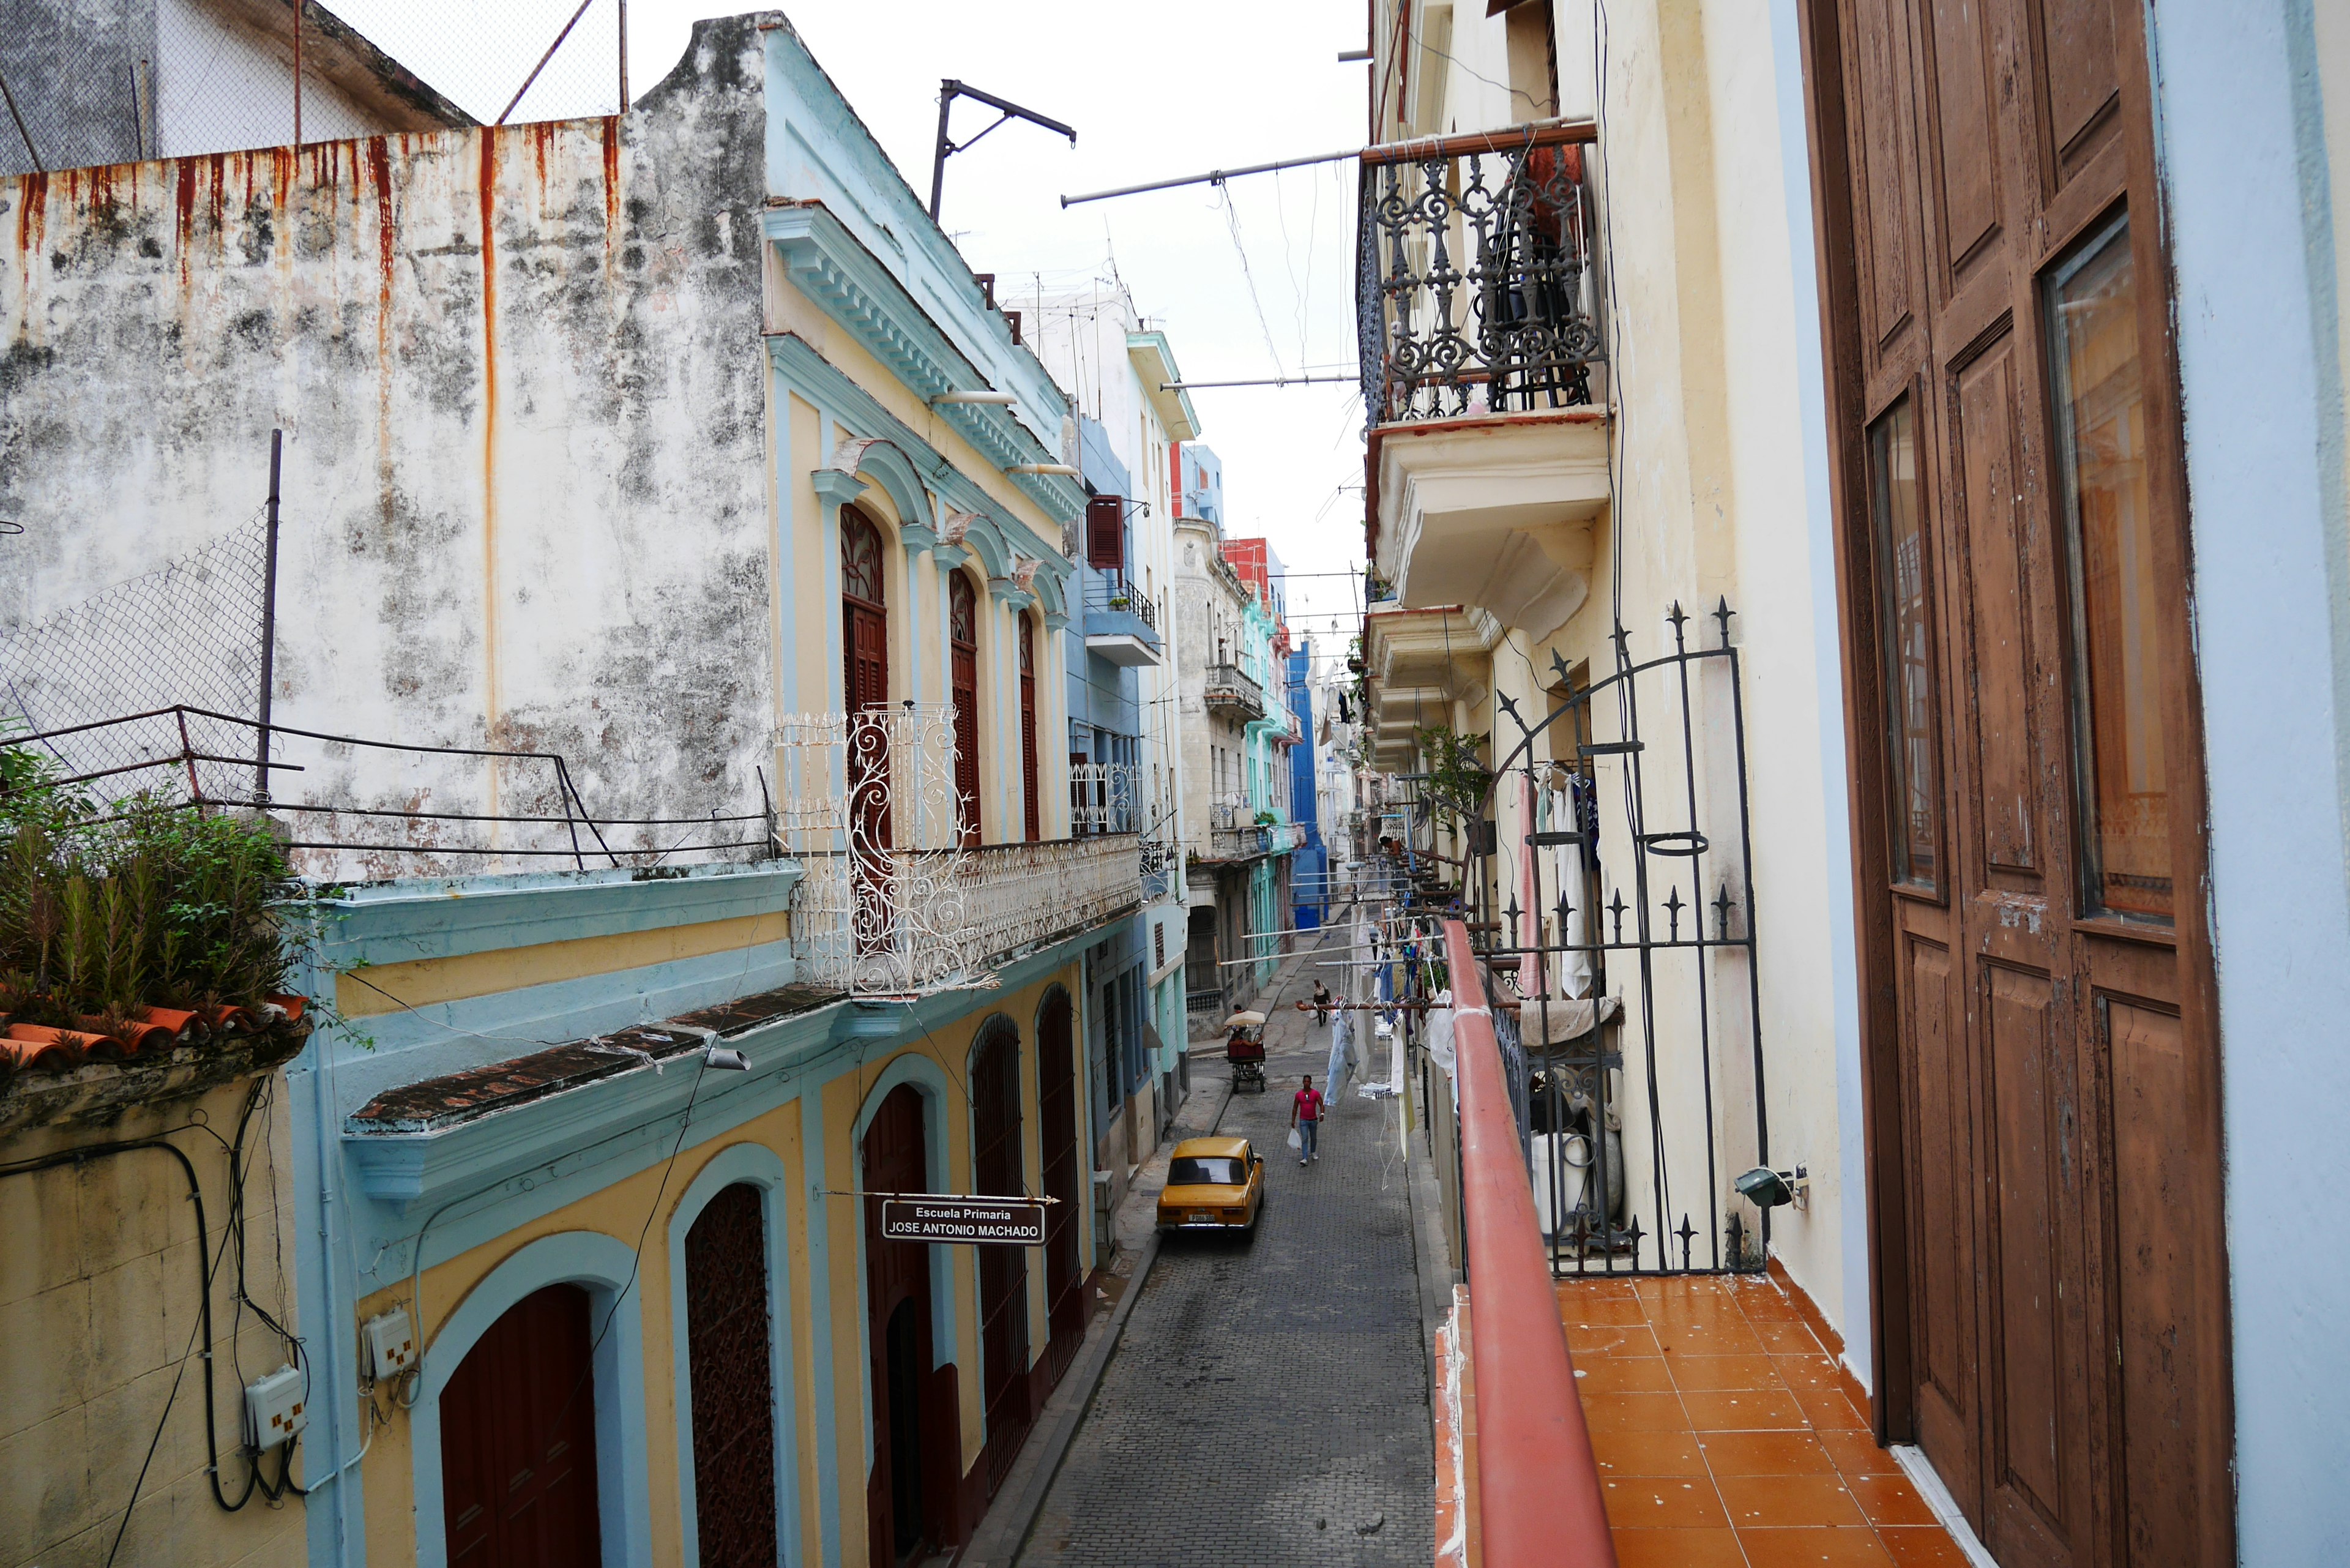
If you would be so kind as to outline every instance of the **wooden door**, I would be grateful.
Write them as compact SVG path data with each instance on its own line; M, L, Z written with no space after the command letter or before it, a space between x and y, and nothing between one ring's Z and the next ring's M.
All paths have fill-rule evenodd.
M978 697L979 693L976 594L968 577L957 571L949 576L950 639L951 656L951 692L957 748L956 773L961 842L967 847L977 847L982 840Z
M1038 1024L1039 1111L1044 1195L1057 1200L1047 1208L1044 1269L1050 1338L1048 1351L1055 1380L1065 1372L1083 1341L1086 1317L1078 1246L1082 1209L1079 1187L1079 1104L1073 1038L1073 1012L1067 992L1056 989L1046 1000Z
M999 1486L1029 1428L1026 1251L1016 1247L987 1246L977 1249L980 1280L981 1360L988 1489ZM1020 1106L1020 1044L1016 1030L1000 1020L989 1031L972 1065L971 1090L973 1104L975 1191L991 1196L1026 1195Z
M888 629L881 540L878 528L858 508L847 505L840 513L844 703L851 718L845 763L848 797L850 874L856 896L855 946L860 955L887 950L890 939L889 855L893 830L886 732L878 722L858 723L854 715L886 713L889 694Z
M929 1246L882 1241L880 1199L867 1200L868 1325L872 1398L874 1465L868 1482L868 1538L874 1568L890 1568L944 1538L929 1527L942 1501L929 1476L928 1386L932 1375ZM919 1091L906 1085L892 1091L878 1111L863 1139L863 1184L867 1192L917 1192L929 1190L922 1103Z
M2200 741L2188 629L2184 484L2139 9L2118 0L1809 0L1806 35L1832 375L1867 992L1883 1436L1918 1440L2002 1565L2230 1561L2225 1292L2210 950L2192 890L2202 879Z
M440 1397L442 1484L448 1563L466 1568L575 1568L601 1562L589 1297L577 1284L556 1284L539 1290L507 1310L466 1354Z
M739 1182L724 1189L704 1207L687 1233L685 1253L694 1495L699 1560L704 1568L772 1568L777 1561L775 1412L770 1358L769 1282L763 1192L756 1186Z
M1041 839L1041 815L1039 791L1039 762L1036 725L1036 685L1033 623L1024 614L1018 617L1019 721L1022 753L1025 838L1032 843Z

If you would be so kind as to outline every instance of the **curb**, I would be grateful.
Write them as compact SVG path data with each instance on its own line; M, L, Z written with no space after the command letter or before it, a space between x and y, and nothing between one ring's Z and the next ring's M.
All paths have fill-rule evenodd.
M1085 1421L1102 1378L1119 1345L1126 1322L1139 1300L1159 1251L1160 1236L1154 1229L1142 1244L1133 1271L1098 1339L1082 1352L1066 1380L1073 1397L1057 1426L1047 1435L1035 1469L1005 1513L996 1540L1010 1542L1009 1548L990 1547L1001 1555L981 1555L972 1551L981 1544L975 1534L953 1558L956 1568L999 1568L1014 1561L1026 1544L1039 1512L1076 1433ZM1232 1096L1229 1078L1209 1131L1218 1127Z

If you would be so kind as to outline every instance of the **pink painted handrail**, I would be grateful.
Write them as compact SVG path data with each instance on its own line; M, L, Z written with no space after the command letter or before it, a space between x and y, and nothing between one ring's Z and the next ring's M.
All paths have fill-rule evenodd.
M1500 1049L1467 930L1460 920L1448 920L1443 930L1453 1000L1460 1098L1461 1151L1476 1410L1479 1520L1482 1561L1492 1568L1532 1568L1537 1564L1568 1564L1575 1568L1614 1568L1617 1562L1595 1460L1534 1208L1528 1168L1503 1079Z

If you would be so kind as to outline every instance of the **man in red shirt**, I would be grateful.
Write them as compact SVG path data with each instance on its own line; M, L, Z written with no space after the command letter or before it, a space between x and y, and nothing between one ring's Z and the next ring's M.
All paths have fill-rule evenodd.
M1314 1089L1310 1075L1303 1077L1303 1086L1293 1098L1292 1125L1300 1138L1301 1165L1318 1158L1317 1142L1318 1126L1324 1104L1323 1096Z

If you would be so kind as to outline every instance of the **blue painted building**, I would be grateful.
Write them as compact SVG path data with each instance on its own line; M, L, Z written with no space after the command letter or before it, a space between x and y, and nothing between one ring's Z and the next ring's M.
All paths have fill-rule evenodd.
M1328 852L1321 835L1317 808L1319 767L1311 681L1313 646L1309 637L1289 654L1284 695L1290 712L1295 717L1300 739L1290 749L1290 817L1302 833L1291 861L1292 910L1296 929L1318 928L1327 916Z

